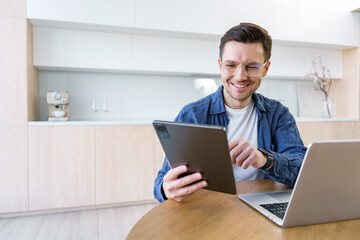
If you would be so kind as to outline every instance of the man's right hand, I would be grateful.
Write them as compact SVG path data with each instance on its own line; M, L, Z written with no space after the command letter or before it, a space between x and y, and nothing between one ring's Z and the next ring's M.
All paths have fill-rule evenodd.
M169 200L171 198L179 202L183 202L185 199L198 190L207 186L207 182L205 180L195 183L193 183L202 179L202 173L195 173L179 178L178 176L188 171L187 166L179 166L169 170L163 179L163 189L166 196Z

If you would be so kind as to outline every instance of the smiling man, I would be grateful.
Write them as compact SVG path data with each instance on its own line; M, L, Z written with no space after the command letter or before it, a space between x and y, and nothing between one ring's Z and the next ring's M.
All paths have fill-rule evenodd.
M294 185L306 151L297 128L294 118L286 107L277 101L265 97L259 94L255 93L261 84L262 78L266 76L270 66L272 40L267 31L259 26L249 23L242 23L227 31L221 40L220 47L219 66L221 74L222 86L214 93L204 98L189 104L181 110L175 121L226 126L230 154L236 181L262 179L269 178L290 186ZM154 192L155 197L161 202L170 198L181 202L198 190L207 186L207 181L198 181L203 178L199 172L178 179L179 175L187 171L186 165L171 169L165 156L163 165L155 181Z

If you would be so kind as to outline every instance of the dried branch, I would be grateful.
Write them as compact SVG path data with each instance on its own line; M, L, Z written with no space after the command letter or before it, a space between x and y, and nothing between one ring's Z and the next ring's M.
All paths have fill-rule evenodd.
M315 90L319 90L324 94L326 103L327 105L327 111L329 116L331 116L329 104L329 99L328 99L333 80L330 74L330 70L323 65L322 58L323 57L319 56L320 74L319 73L317 69L317 63L314 61L312 61L313 68L313 72L309 73L306 74L304 78L307 79L313 79L313 82L317 84L317 88L315 88Z

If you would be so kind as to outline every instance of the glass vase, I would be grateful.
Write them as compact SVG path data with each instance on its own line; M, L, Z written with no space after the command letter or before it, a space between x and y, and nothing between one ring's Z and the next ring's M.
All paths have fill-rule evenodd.
M332 100L328 97L325 97L321 102L321 117L328 118L330 118L334 116L333 113L333 104Z

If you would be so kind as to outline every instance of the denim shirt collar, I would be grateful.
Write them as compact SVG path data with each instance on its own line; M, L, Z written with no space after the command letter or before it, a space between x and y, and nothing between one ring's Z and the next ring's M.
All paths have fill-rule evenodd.
M212 95L211 97L210 114L219 114L224 113L226 112L223 99L223 95L222 90L223 92L223 86L220 86L217 91L213 94Z
M259 96L259 94L255 93L252 96L252 98L258 110L258 111L267 112L267 111L264 105L265 103L262 97L261 99Z
M224 105L223 94L223 86L220 86L218 89L211 97L210 114L217 114L226 113L226 110ZM258 110L259 111L266 112L263 99L259 98L259 95L256 93L255 92L252 96L252 98Z

